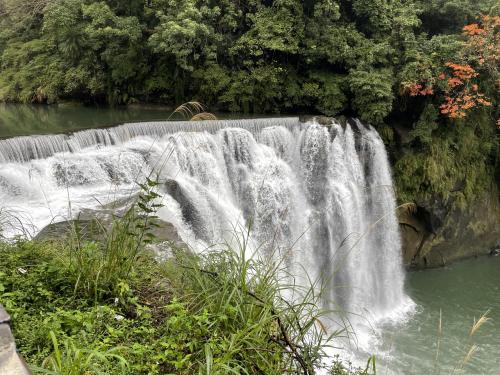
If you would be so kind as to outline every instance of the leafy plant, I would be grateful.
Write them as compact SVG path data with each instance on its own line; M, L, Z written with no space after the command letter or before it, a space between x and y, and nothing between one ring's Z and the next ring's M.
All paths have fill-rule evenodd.
M78 348L72 339L66 339L61 347L60 343L52 330L49 335L53 345L54 351L48 358L44 360L41 367L34 367L33 370L37 373L52 375L85 375L89 373L96 374L103 374L108 372L111 367L113 367L113 372L116 373L118 368L120 373L125 373L128 365L127 361L123 357L118 354L123 348L117 347L104 351L85 349Z
M64 261L72 250L64 243L21 242L16 244L0 244L0 264L7 272L0 274L0 299L12 316L19 351L38 372L55 374L122 373L179 374L220 373L250 373L261 370L265 373L278 374L285 372L313 373L322 365L325 349L342 331L327 334L325 329L328 319L318 303L320 296L317 285L297 287L289 284L279 261L269 262L247 253L247 241L243 238L233 246L223 245L199 255L177 249L175 257L159 263L145 248L135 262L126 283L122 280L112 290L118 301L100 294L97 301L93 293L74 293L75 278L74 271L65 267ZM83 244L86 259L100 258L102 250L93 243ZM293 301L282 297L286 290L294 295Z
M146 245L154 241L152 230L157 226L155 212L161 205L158 201L159 196L153 189L159 184L147 176L145 183L139 183L141 191L137 198L137 202L128 209L124 216L113 220L110 229L106 229L105 223L97 223L105 234L105 243L90 242L92 243L83 242L78 227L75 227L73 244L70 248L70 256L67 262L67 269L74 279L74 292L83 292L89 296L93 296L96 301L104 297L122 297L126 294L131 277L138 260Z

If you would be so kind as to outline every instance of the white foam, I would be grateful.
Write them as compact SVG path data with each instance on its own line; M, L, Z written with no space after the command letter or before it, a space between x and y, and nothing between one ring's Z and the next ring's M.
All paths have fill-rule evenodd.
M341 343L355 358L379 350L378 331L386 324L398 324L405 321L415 307L404 291L404 274L395 201L389 164L383 143L374 129L355 122L344 127L333 122L328 129L316 123L300 124L296 118L198 123L163 123L129 124L117 128L79 132L71 136L55 136L29 139L21 138L0 142L0 196L2 204L23 215L28 215L36 231L53 220L61 220L72 217L83 208L92 208L129 195L139 189L134 183L153 173L159 175L163 206L158 213L160 217L174 224L183 240L200 251L212 243L234 240L234 229L252 225L251 242L260 248L261 255L270 255L273 248L289 254L286 267L301 280L306 280L305 269L312 280L323 280L327 287L323 300L324 307L345 311L354 328L355 340Z

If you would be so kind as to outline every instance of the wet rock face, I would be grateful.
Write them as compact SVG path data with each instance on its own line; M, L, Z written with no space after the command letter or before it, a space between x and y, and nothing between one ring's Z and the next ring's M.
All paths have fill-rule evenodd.
M415 212L403 211L399 213L399 220L402 239L402 246L404 263L407 268L416 269L440 267L457 260L483 255L495 255L495 250L500 248L500 205L497 192L493 192L488 196L471 204L467 208L461 209L441 201L435 200L427 202L419 202Z
M40 241L50 241L63 239L77 233L82 241L95 241L100 242L105 241L107 232L111 229L116 218L123 217L127 211L135 203L137 196L116 201L104 206L100 209L88 209L82 210L76 219L59 222L50 224L43 228L34 239ZM186 248L187 246L182 240L173 224L159 219L153 219L153 224L150 231L157 242L167 242L172 246L176 248Z
M194 232L198 237L205 241L210 242L211 238L206 236L206 230L204 230L204 226L201 212L197 208L190 199L178 182L174 180L166 180L165 187L167 193L173 197L180 205L183 217L186 222L191 224Z
M500 256L500 248L496 248L498 249L492 249L489 253L490 256Z
M408 267L412 266L414 261L419 258L419 254L425 242L429 237L431 233L427 230L425 221L420 220L412 213L406 210L399 213L399 223L402 240L403 260L405 266Z

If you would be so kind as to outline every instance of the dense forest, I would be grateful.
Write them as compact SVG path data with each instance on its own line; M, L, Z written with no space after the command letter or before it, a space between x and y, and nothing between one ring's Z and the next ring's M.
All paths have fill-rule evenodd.
M401 199L428 198L429 194L447 195L458 190L461 198L473 195L491 183L498 157L496 130L499 77L498 62L500 10L495 0L307 0L247 0L154 0L102 1L80 0L0 0L0 101L50 103L67 100L114 105L142 102L173 104L195 99L204 103L212 110L251 113L319 113L331 116L356 116L377 126L396 160L395 172Z
M489 72L480 81L481 89L491 95L493 88L487 78L496 79L498 60L491 56L464 55L462 26L477 22L480 15L494 13L494 0L471 1L467 0L398 1L338 0L308 1L286 0L274 1L140 0L118 1L64 0L4 0L0 2L1 26L0 42L1 64L0 99L5 101L52 102L67 98L115 104L143 101L181 102L194 97L223 110L250 112L282 112L312 109L330 115L355 111L364 119L376 123L381 122L395 109L401 109L408 105L408 94L412 96L411 85L422 81L431 86L439 75L453 73L453 69L444 64L466 62L480 73ZM476 32L480 33L488 27L498 27L498 20L485 21ZM483 64L478 63L480 58L487 59Z

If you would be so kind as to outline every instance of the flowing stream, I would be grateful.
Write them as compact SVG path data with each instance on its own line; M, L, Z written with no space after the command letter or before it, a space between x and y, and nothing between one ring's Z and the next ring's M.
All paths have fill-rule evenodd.
M375 130L354 120L343 126L335 122L326 127L313 121L303 123L297 118L277 118L196 122L154 122L125 124L114 128L85 130L69 134L18 137L0 140L0 206L15 217L4 228L4 233L11 237L20 234L34 235L48 223L75 217L83 208L95 208L138 192L137 182L152 173L159 178L163 206L157 215L176 226L183 240L195 249L202 250L212 244L229 240L239 228L251 227L251 242L261 256L286 256L288 269L300 279L306 273L313 280L320 279L325 283L324 306L348 314L357 334L346 350L352 353L383 353L382 366L403 361L418 361L404 350L385 347L391 342L411 340L412 334L407 330L424 315L421 308L411 323L405 320L415 305L405 291L398 224L390 168L383 143ZM387 373L401 373L388 365Z

